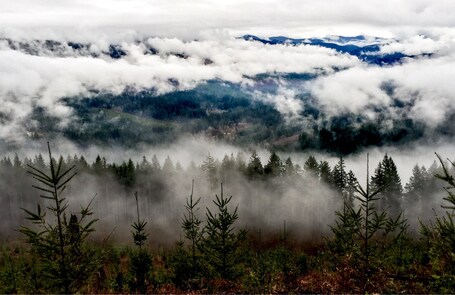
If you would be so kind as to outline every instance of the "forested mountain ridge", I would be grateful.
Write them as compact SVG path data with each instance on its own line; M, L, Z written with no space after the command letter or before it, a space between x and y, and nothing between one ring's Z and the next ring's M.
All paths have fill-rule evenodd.
M418 56L396 52L384 54L380 52L380 47L396 40L376 37L360 36L333 36L322 38L292 38L284 36L278 36L266 38L262 38L249 34L238 37L247 41L255 41L271 45L283 44L296 46L300 45L319 46L335 50L355 56L367 63L378 65L386 65L398 63L405 58L414 58ZM129 53L124 47L129 44L115 43L107 44L102 48L88 42L45 40L35 40L29 41L0 38L0 45L3 44L9 48L33 55L50 55L62 57L74 56L97 57L106 57L114 59L119 59L127 57ZM142 45L146 54L160 54L160 50L147 43L147 37L142 40L135 40L134 45ZM174 55L180 58L188 58L189 56L184 53L175 52ZM210 59L207 59L206 63L211 63ZM424 54L431 55L432 51Z
M435 127L428 127L425 122L408 117L406 110L411 106L402 104L397 98L395 108L403 116L394 117L380 109L376 109L377 118L372 120L362 114L346 113L330 115L323 112L317 102L307 93L298 94L297 98L304 106L299 112L289 119L275 108L274 104L267 99L267 95L279 94L279 85L275 78L290 83L306 83L310 77L298 75L281 75L273 77L264 76L255 78L255 86L247 88L240 85L218 81L211 81L202 84L191 90L179 91L158 95L152 91L126 91L119 95L99 93L89 97L65 99L65 103L73 109L76 116L72 123L62 128L37 108L30 119L36 123L27 130L36 139L62 135L79 144L85 145L94 144L107 145L115 143L128 147L140 144L170 143L185 135L202 135L241 146L256 145L268 148L276 148L290 151L305 150L320 150L338 154L350 154L371 146L390 146L412 143L418 141L430 141L440 138L453 138L454 131L450 124L450 119Z
M432 142L441 138L451 140L455 134L451 122L455 112L447 107L436 123L427 121L422 109L426 104L426 93L405 89L391 78L378 84L379 89L370 92L361 88L359 95L377 99L369 103L353 101L349 104L349 93L331 92L320 97L321 80L327 79L327 87L331 87L330 78L339 74L341 80L352 64L363 66L370 70L381 69L386 70L408 64L412 60L423 62L432 58L431 52L414 56L393 51L382 51L392 40L362 36L295 39L286 37L271 37L265 40L249 34L240 38L226 41L238 46L238 56L229 57L229 47L222 43L185 42L175 39L152 38L119 44L98 44L45 40L22 41L3 39L0 44L7 54L19 53L51 61L76 63L80 62L101 63L107 67L128 65L136 70L142 68L141 63L170 64L196 66L198 76L194 80L185 73L158 79L159 87L137 85L136 81L125 76L115 78L132 80L119 85L94 75L94 86L88 82L77 82L77 95L51 95L53 103L32 103L26 114L18 114L18 118L6 113L0 115L5 124L14 122L28 140L65 138L81 146L99 145L108 146L115 144L126 147L172 143L184 136L200 135L243 147L253 146L291 151L319 150L339 155L356 153L369 147L392 146L413 143ZM292 59L280 63L279 59L267 66L267 60L259 59L257 66L265 63L266 67L247 75L249 61L243 59L251 42L259 52L266 50L270 51L270 58L276 58L274 46L292 53ZM227 65L240 76L227 81L222 78L204 78L209 73L224 70ZM212 61L204 50L214 44L225 50ZM336 58L323 66L312 64L311 58L320 58L320 53ZM296 58L302 58L302 62L309 63L299 73L288 66ZM16 148L14 137L0 139L3 147ZM9 91L6 95L13 103L21 102ZM48 95L37 87L37 96ZM361 109L351 108L358 103L365 104ZM55 87L61 87L57 77ZM81 73L76 70L76 81ZM146 85L152 82L146 80L141 82ZM237 64L243 64L240 71ZM150 67L145 73L156 68Z
M414 58L418 56L405 54L400 52L384 53L380 52L381 45L384 45L391 41L383 38L359 36L348 37L344 36L334 36L323 38L291 38L283 36L270 37L266 39L251 35L244 35L242 38L249 41L257 41L265 44L269 44L273 45L278 44L288 44L296 46L303 44L313 46L319 46L335 50L342 53L346 53L357 57L364 62L374 65L384 66L399 63L406 58ZM431 55L431 52L423 54L426 55Z

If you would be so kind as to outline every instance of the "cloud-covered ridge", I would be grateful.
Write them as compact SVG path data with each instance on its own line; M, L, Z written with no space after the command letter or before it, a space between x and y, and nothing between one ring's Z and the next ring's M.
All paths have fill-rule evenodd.
M329 49L304 45L298 46L277 45L273 46L236 39L184 42L178 39L158 38L150 38L141 43L121 43L121 49L127 54L120 59L113 59L106 51L110 47L96 44L87 45L81 50L68 45L55 43L54 50L48 46L49 42L32 42L25 46L13 46L5 40L0 49L0 95L3 107L4 121L0 126L0 137L5 138L11 137L17 140L17 133L24 134L24 122L34 107L41 107L51 116L63 119L63 124L72 116L72 110L63 104L61 99L65 97L88 96L93 91L101 92L120 93L126 88L141 89L153 89L157 94L176 90L189 89L201 82L214 79L238 83L249 83L251 77L259 74L280 72L287 73L300 72L317 74L324 73L333 73L335 68L351 68L361 63L355 58Z

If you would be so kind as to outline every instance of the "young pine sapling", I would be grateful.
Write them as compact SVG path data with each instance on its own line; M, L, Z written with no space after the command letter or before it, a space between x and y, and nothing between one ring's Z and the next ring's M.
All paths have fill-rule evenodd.
M77 173L74 171L75 165L67 169L62 169L62 158L56 163L52 156L50 146L48 142L49 165L46 170L29 165L29 174L41 184L32 186L43 193L39 196L44 200L49 203L44 210L38 202L36 213L23 208L27 218L34 226L21 226L20 231L27 237L27 241L31 246L31 254L38 256L37 260L41 265L41 280L47 280L48 291L69 293L78 291L90 277L97 265L95 253L87 247L86 240L90 233L94 231L93 225L98 219L90 219L92 212L90 208L91 202L85 207L81 207L78 220L77 215L71 214L69 221L66 214L69 205L64 196L65 191L69 183ZM47 213L51 213L52 219L48 217Z

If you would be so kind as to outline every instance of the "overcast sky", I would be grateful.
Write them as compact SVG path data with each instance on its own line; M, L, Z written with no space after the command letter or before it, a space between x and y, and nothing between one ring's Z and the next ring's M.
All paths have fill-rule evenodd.
M364 113L367 107L384 109L391 118L402 115L393 105L393 97L383 91L384 82L396 85L396 94L402 101L414 103L408 114L433 126L443 121L448 113L454 111L455 99L455 19L455 1L398 0L293 0L231 1L209 0L185 1L153 0L0 0L0 38L19 40L67 40L92 43L86 55L78 55L69 47L64 47L58 56L35 43L29 43L39 53L34 55L11 49L5 41L0 41L0 139L18 141L24 138L31 123L28 118L34 107L40 106L51 115L61 119L62 125L70 122L74 115L72 109L62 103L61 98L85 95L93 89L118 93L128 86L138 89L153 88L162 93L182 89L189 89L204 81L215 79L248 84L251 76L263 73L316 73L322 75L304 88L319 101L327 114L342 112ZM410 55L433 54L413 59L404 60L402 64L386 67L368 65L355 57L317 46L305 46L267 45L235 39L244 34L254 34L264 37L283 35L294 37L323 37L327 35L368 35L388 38L381 48L382 53L402 52ZM277 94L257 98L269 103L290 120L295 118L306 105L296 97L301 90L282 85ZM94 59L90 54L100 54L112 42L120 44L128 55L118 61L101 55ZM159 50L159 55L143 54L146 45ZM185 53L189 58L183 59L167 53ZM138 45L131 41L139 39L147 41ZM177 87L168 80L178 80ZM213 63L205 65L205 59L210 59ZM373 118L375 113L365 114Z
M206 31L216 31L231 34L255 33L259 35L318 36L327 34L346 35L366 34L386 37L453 30L455 23L455 1L449 0L345 0L341 1L325 0L232 0L228 1L212 0L81 0L6 0L0 2L0 27L3 35L10 37L15 36L28 37L35 36L64 38L70 35L85 38L104 36L110 38L124 38L138 34L185 38L201 37Z

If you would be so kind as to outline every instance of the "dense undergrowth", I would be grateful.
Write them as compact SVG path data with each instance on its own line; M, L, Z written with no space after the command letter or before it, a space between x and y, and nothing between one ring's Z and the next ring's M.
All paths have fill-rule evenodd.
M345 172L342 158L330 173L330 182L338 191L342 201L330 234L321 239L297 239L295 229L290 230L284 221L280 231L273 235L241 228L238 224L238 206L231 205L236 196L227 196L221 187L213 197L213 208L202 208L198 197L191 191L185 203L180 204L186 209L181 219L181 239L172 247L154 247L146 241L161 238L148 231L148 223L154 220L141 219L140 194L135 193L136 207L136 218L131 220L131 246L120 246L106 237L102 242L89 239L97 219L90 219L92 214L90 206L83 207L77 214L69 214L64 191L75 175L72 166L63 168L63 160L54 160L49 149L49 164L39 168L29 164L29 174L40 184L35 184L45 203L34 210L24 208L28 221L20 228L26 242L6 243L1 247L0 264L0 293L187 293L367 293L453 293L455 289L455 197L452 192L455 182L448 164L440 159L441 167L434 173L445 183L447 195L443 203L444 214L435 216L432 222L421 221L418 234L410 232L405 206L399 206L400 210L393 210L393 197L399 190L392 159L386 155L371 179L368 175L364 185L350 172ZM276 154L272 154L264 170L256 175L254 164L258 164L254 154L245 171L251 177L279 177L275 173L284 174L287 170ZM323 179L324 166L310 159L303 168ZM406 189L407 194L416 193L418 185L411 180ZM208 176L215 176L211 162L204 162ZM287 169L300 169L287 161ZM215 178L210 185L215 186L219 179Z

